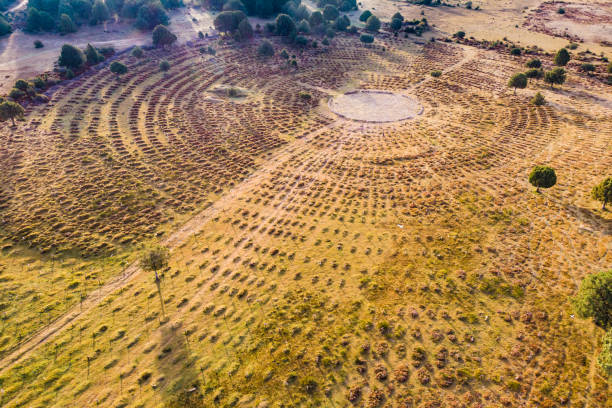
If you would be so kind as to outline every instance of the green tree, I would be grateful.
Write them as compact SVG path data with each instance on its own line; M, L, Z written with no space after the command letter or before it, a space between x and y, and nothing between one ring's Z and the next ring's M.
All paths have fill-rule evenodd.
M152 37L153 43L156 47L164 47L173 44L177 39L176 35L171 32L163 25L157 25L154 29L152 33Z
M580 288L577 294L572 300L573 305L576 312L581 318L592 318L596 325L606 330L612 328L612 270L587 275L582 281Z
M551 88L553 88L554 84L556 84L560 85L564 83L566 79L566 73L564 69L562 68L557 67L552 70L545 73L544 78L545 82L551 84Z
M324 20L323 21L323 16L321 12L319 11L314 11L311 15L309 19L310 24L312 27L316 27L322 24Z
M76 26L68 14L61 14L59 21L59 27L58 25L59 30L62 34L66 34L75 32L77 31L77 27Z
M374 42L374 38L372 35L366 34L361 34L360 39L361 42L365 44L370 44Z
M371 11L367 10L366 10L360 15L359 20L365 23L370 16L372 16L372 15Z
M608 177L599 184L594 187L591 192L592 198L603 203L602 209L606 209L606 204L610 201L612 201L612 177Z
M602 349L598 357L597 361L603 371L608 377L612 377L612 329L609 329L604 336L602 340Z
M241 39L243 40L252 38L254 33L253 29L250 23L247 18L244 18L238 25L238 31Z
M289 15L285 14L279 14L275 21L276 29L276 33L281 36L291 36L295 34L296 30L296 26L294 21Z
M303 19L304 20L301 20L297 26L297 31L300 33L305 34L309 34L311 30L311 28L309 23L307 20Z
M223 10L226 11L241 11L246 14L247 12L246 8L243 2L239 0L228 0L223 6Z
M150 249L143 254L140 260L140 266L143 270L148 272L153 271L155 274L155 281L157 282L160 280L158 275L158 271L167 267L169 254L167 249L163 247L157 247Z
M344 31L350 26L350 22L349 18L345 15L340 17L339 17L335 20L334 24L335 28L339 31Z
M534 105L537 106L541 106L545 104L546 102L544 96L539 92L537 92L535 96L532 98L530 102Z
M270 57L274 55L274 48L272 44L267 40L263 40L259 47L258 48L258 54L261 56L266 57Z
M68 44L64 44L61 49L60 58L59 56L58 65L77 70L81 68L85 62L85 57L82 51L78 48L72 45Z
M392 19L393 20L394 19L398 19L403 22L404 20L404 18L401 13L397 12L392 16L391 20Z
M528 80L527 81L527 76L523 73L516 73L509 79L508 86L514 88L514 92L516 95L516 89L518 88L522 89L526 88Z
M550 167L546 166L535 166L532 170L529 176L529 182L535 187L538 193L540 188L549 188L555 185L557 180L556 174L554 170Z
M15 118L23 117L25 112L22 106L16 102L8 101L3 101L0 105L0 120L6 120L10 119L12 121L12 125L15 126Z
M22 79L18 79L15 83L14 88L18 89L25 92L29 86L30 86L28 82Z
M544 76L544 71L541 69L533 68L526 71L525 74L527 78L540 79Z
M333 5L329 4L324 7L323 12L323 16L326 21L332 21L338 18L339 16L339 12L338 8Z
M232 32L238 29L240 22L248 18L242 11L224 11L219 13L213 22L214 25L217 30L225 33Z
M12 31L11 25L8 22L0 13L0 37L11 33Z
M131 55L137 58L142 58L144 54L144 53L141 47L137 46L135 46L132 50Z
M93 5L92 10L92 17L91 21L96 24L103 22L110 19L110 12L106 4L103 0L96 0Z
M159 67L161 71L166 72L170 69L171 65L170 65L169 61L168 61L164 59L159 63Z
M85 52L86 60L89 65L94 65L104 60L104 56L102 56L98 50L90 44L88 43L86 47Z
M460 31L456 32L453 36L459 39L463 39L465 36L466 35L464 31Z
M392 31L399 31L401 28L403 23L402 20L401 20L397 18L393 18L390 23L390 27Z
M115 61L111 63L110 67L109 67L111 72L115 74L119 77L124 74L127 73L128 69L126 65L120 62L116 61Z
M135 25L139 30L149 30L154 28L159 25L169 25L169 18L165 10L159 2L153 1L141 5L138 9L136 22Z
M529 68L540 68L542 64L540 59L535 58L530 60L526 63L526 66Z
M555 65L560 66L566 66L570 59L570 55L566 48L561 48L556 54L554 58L554 61Z
M380 21L376 16L372 15L367 19L366 24L366 30L370 31L371 32L378 32L381 26L381 22Z

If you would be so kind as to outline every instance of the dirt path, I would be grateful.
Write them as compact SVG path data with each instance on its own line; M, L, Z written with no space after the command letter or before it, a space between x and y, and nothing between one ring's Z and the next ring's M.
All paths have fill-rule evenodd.
M207 222L216 217L224 210L231 201L259 184L269 174L292 158L294 149L303 148L307 142L321 133L335 127L339 122L335 121L281 148L274 157L266 161L263 167L253 173L243 182L227 192L213 204L196 215L177 230L166 238L162 243L171 250L176 248L200 231ZM73 306L70 310L23 342L16 348L0 360L0 375L23 359L39 347L50 341L65 328L102 302L107 296L126 285L142 272L136 261L130 265L119 275L98 289L88 295L84 301L77 305Z

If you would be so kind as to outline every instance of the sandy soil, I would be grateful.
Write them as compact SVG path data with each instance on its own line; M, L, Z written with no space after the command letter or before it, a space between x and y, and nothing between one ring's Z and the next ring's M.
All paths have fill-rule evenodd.
M329 108L335 113L343 117L354 120L370 122L390 122L404 120L413 118L422 112L422 108L416 100L410 97L404 95L381 91L357 91L337 96L329 101Z
M522 26L530 12L538 8L542 2L538 0L479 0L473 1L473 7L480 6L480 10L469 10L463 7L426 7L413 5L398 1L380 0L361 0L360 8L370 10L387 22L393 14L398 11L409 19L426 17L433 26L443 33L451 34L461 30L465 31L468 36L473 36L478 39L497 40L506 37L510 40L522 45L537 45L547 50L552 51L567 45L567 39L557 37L544 33L532 31ZM589 49L597 53L603 52L608 55L612 55L612 49L601 46L597 35L586 39L580 49ZM601 23L588 27L596 34L600 29ZM566 4L571 4L579 2L566 2ZM579 27L575 29L585 29Z
M528 29L557 36L580 39L584 41L593 42L612 41L612 4L607 3L573 4L561 2L544 2L529 15L525 25ZM564 8L565 14L559 14L558 12L559 8Z
M83 47L90 43L97 46L106 46L113 45L117 51L137 45L151 44L151 33L134 29L131 24L117 22L95 27L83 25L77 33L63 36L53 35L29 34L19 30L7 37L0 39L0 93L6 92L18 78L30 78L42 72L53 69L54 64L57 60L61 46L65 43L69 43ZM179 38L179 42L184 42L196 38L198 31L214 33L213 22L214 16L210 13L198 8L184 8L171 13L171 23L170 28ZM43 49L35 49L33 45L34 40L40 40L45 44ZM14 7L22 7L23 3Z

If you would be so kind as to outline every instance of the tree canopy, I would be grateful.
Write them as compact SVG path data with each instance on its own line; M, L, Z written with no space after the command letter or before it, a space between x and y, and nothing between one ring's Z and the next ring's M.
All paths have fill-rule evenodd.
M214 25L217 30L224 33L233 32L238 29L239 23L247 18L245 13L241 11L223 11L217 15L213 22Z
M557 180L556 174L554 170L550 167L546 166L535 166L532 170L529 176L529 181L539 192L539 188L549 188L555 185Z
M551 88L554 84L556 84L560 85L564 83L566 79L566 72L563 68L557 67L552 70L545 73L544 78L545 82L551 84Z
M527 81L527 76L523 73L516 73L509 79L508 86L514 88L516 94L516 89L518 88L522 89L526 88L528 80Z
M605 330L612 328L612 270L610 270L588 275L582 280L580 288L577 295L572 300L576 313L583 318L592 318L594 323Z
M16 102L10 101L3 101L0 105L0 120L11 120L14 127L15 123L15 118L23 117L25 111L21 105Z
M566 66L570 59L570 55L566 48L561 48L556 54L554 58L554 61L555 65L560 66Z
M612 329L609 329L604 336L602 340L602 349L599 355L597 360L602 370L608 377L612 377Z
M274 48L271 42L267 40L263 40L261 44L259 45L258 50L258 54L261 56L265 57L269 57L274 55Z
M140 260L140 267L145 271L151 271L155 272L155 276L156 282L159 278L157 272L167 266L169 254L167 249L163 247L155 247L150 249L143 254Z
M275 21L276 29L276 33L281 36L293 36L296 32L296 26L294 21L289 15L285 14L279 14Z
M366 30L370 31L371 32L376 32L380 29L381 25L381 23L379 19L374 14L367 19L366 24Z
M115 61L113 62L112 62L109 68L111 72L119 76L123 74L127 73L128 69L126 65L120 62L116 61Z
M369 17L373 15L372 14L371 11L367 10L366 10L360 15L359 20L363 22L366 22Z
M154 29L152 33L152 37L153 43L156 47L164 47L173 43L177 40L177 37L171 32L163 25L157 25Z
M607 203L612 200L612 177L608 177L599 184L592 188L591 194L592 198L603 203L603 209L605 209Z
M80 69L84 65L85 61L85 57L82 51L78 48L72 45L68 44L64 44L61 49L60 57L59 58L58 63L60 66L64 66L71 69Z
M0 36L2 36L8 34L12 32L12 30L11 26L5 18L0 14Z

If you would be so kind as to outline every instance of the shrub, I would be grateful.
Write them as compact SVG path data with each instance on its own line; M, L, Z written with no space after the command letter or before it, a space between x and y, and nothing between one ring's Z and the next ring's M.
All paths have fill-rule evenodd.
M346 15L340 17L335 20L335 28L339 31L345 31L348 27L350 25L350 21Z
M164 47L173 43L177 40L177 37L164 26L160 24L156 26L152 33L153 44L157 47Z
M394 19L398 19L403 22L404 20L404 18L401 13L397 12L391 17L392 21Z
M590 63L582 63L580 67L581 71L586 72L594 72L596 69L595 65L594 65Z
M556 184L557 178L555 172L551 167L545 166L535 166L532 170L530 174L528 179L530 183L535 187L538 192L540 188L550 188Z
M366 29L371 32L376 32L380 29L381 25L380 21L376 16L372 15L367 19L366 24Z
M360 37L360 41L365 44L370 44L374 42L374 38L372 35L366 34L362 34Z
M42 89L46 87L46 82L44 79L39 76L39 77L34 78L32 82L34 86L38 89Z
M17 100L25 96L25 92L21 90L16 88L12 88L8 95L11 99L16 100Z
M454 37L459 39L463 39L465 36L466 35L464 31L459 31L457 32L453 35Z
M75 74L72 69L67 69L64 74L65 78L69 80L74 78L75 76Z
M311 29L310 25L307 20L303 19L304 20L301 20L297 26L297 30L299 33L308 34L310 33Z
M238 31L239 35L242 40L252 38L254 33L253 29L250 23L247 18L244 18L238 25Z
M560 85L564 83L566 79L566 73L564 69L562 68L556 68L552 70L547 72L546 71L544 78L545 82L550 83L552 88L554 84L556 84Z
M168 61L164 59L159 63L159 67L162 72L166 72L170 69L171 65L170 65L169 61Z
M556 54L554 58L554 61L555 65L560 66L566 66L570 59L570 55L566 48L561 48Z
M141 47L137 46L135 46L132 51L131 54L133 56L137 58L142 58L144 54L144 53Z
M557 11L557 13L562 15L566 13L565 12L564 8L559 8Z
M28 88L30 86L27 81L26 81L22 79L18 79L15 83L14 88L25 92Z
M35 40L33 43L35 48L38 49L43 48L44 46L44 44L39 40Z
M602 209L605 209L607 203L612 200L612 177L608 177L599 184L594 187L591 192L592 198L599 201L603 203Z
M524 73L527 78L540 79L544 76L544 73L542 69L533 68L528 70Z
M166 267L168 263L168 259L169 255L168 250L163 247L159 246L146 251L142 256L140 260L140 266L143 270L148 271L152 271L155 273L155 277L156 281L159 281L159 277L157 271ZM165 61L167 63L164 59L160 65ZM168 67L169 69L169 62ZM165 71L164 69L161 70Z
M610 74L612 74L612 62L610 62L607 67L607 72Z
M438 70L435 70L431 72L431 76L437 78L441 76L442 75L442 71Z
M310 24L312 27L316 27L322 24L324 20L323 21L323 16L321 12L319 11L314 11L310 16L309 20Z
M68 44L64 44L61 49L60 58L59 56L58 65L73 69L80 69L84 65L85 61L85 57L82 51L76 47L72 45Z
M535 58L530 60L526 63L526 66L529 68L540 68L542 64L540 59Z
M366 10L360 15L359 20L365 23L370 16L372 16L372 13L368 10Z
M511 49L510 54L516 56L520 56L522 53L521 49L516 47L515 47Z
M537 92L535 96L531 99L531 103L536 106L540 106L544 105L546 101L545 100L544 96L539 92Z
M397 31L401 29L403 23L402 20L401 20L397 18L394 18L391 20L390 27L392 31Z
M612 377L612 328L605 333L603 340L602 349L597 359L598 363L603 371L608 377Z
M87 44L85 51L86 60L89 65L94 65L104 60L104 56L94 47L90 44Z
M259 45L258 50L258 54L263 57L270 57L274 55L274 48L272 44L269 40L265 40Z
M329 4L324 7L323 12L323 16L326 21L331 21L337 19L339 16L339 10L333 5Z
M109 68L111 72L119 76L123 74L127 73L128 69L126 65L120 62L116 61L115 61L113 62L112 62Z
M279 14L275 21L276 29L276 33L281 36L291 36L295 35L296 30L296 26L294 21L289 15L285 14Z

